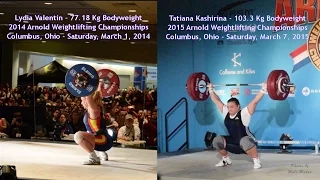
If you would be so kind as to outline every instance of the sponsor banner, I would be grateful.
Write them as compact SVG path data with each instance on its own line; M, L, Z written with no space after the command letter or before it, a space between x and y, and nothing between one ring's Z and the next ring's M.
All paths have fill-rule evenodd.
M157 79L157 68L155 67L147 67L147 80L150 81L156 81Z
M219 72L220 75L254 75L256 72L256 70L252 68L248 67L243 67L243 65L241 59L242 53L233 53L233 54L230 59L231 63L230 66L223 69L220 69Z
M146 76L147 72L147 68L143 67L135 67L134 70L134 82L145 81Z

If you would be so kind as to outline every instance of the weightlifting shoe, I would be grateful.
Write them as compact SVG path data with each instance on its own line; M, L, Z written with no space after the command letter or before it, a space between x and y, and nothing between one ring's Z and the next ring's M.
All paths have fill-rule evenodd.
M221 161L214 166L219 167L221 167L231 165L232 163L231 158L230 160L229 156L225 156L227 157L223 157Z
M107 161L108 161L108 154L105 152L99 152L99 156L100 160Z
M100 159L90 158L89 160L84 162L83 165L100 165L101 163L100 164Z
M260 169L262 165L261 166L261 162L259 158L253 158L254 165L254 169Z

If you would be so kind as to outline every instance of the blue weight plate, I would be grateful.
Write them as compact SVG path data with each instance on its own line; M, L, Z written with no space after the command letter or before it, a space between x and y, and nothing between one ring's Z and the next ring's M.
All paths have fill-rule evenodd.
M84 97L89 95L96 91L98 87L99 83L99 77L97 72L92 66L85 64L77 64L69 69L66 74L65 79L65 84L68 91L73 95L77 97Z

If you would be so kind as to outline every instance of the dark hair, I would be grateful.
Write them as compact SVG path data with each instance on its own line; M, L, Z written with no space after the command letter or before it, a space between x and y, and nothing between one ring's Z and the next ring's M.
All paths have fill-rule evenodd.
M227 101L227 103L232 102L233 102L237 105L240 105L239 100L236 98L233 97L231 98Z
M21 118L22 116L23 115L19 112L15 112L13 115L14 118Z
M19 112L15 112L13 115L13 119L14 118L18 121L16 122L20 122L18 123L22 122L22 114Z

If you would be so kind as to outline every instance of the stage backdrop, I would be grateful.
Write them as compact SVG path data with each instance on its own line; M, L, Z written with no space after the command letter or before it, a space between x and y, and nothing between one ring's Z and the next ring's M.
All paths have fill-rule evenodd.
M251 121L250 128L258 140L269 141L278 141L282 133L289 133L296 141L315 141L320 140L318 129L320 125L320 116L318 112L318 105L320 101L320 86L318 82L320 75L319 69L312 62L307 53L314 53L307 45L309 33L320 14L320 1L307 1L306 5L303 0L292 1L278 0L256 1L252 0L236 1L219 1L206 0L199 2L195 0L185 0L182 6L180 1L163 0L158 2L159 9L158 36L158 73L159 145L161 153L165 151L165 114L180 98L187 97L189 105L189 134L190 148L204 148L204 136L207 131L212 131L222 135L227 134L222 115L210 99L200 102L193 101L188 95L185 86L189 75L195 72L205 72L214 84L237 83L260 83L266 81L270 71L277 69L282 69L288 72L292 82L296 83L296 91L283 101L273 101L267 94L257 107ZM172 132L185 118L185 109L182 103L168 118L168 132ZM239 89L238 98L244 108L254 97L261 87L245 87ZM185 141L185 125L181 130L169 140L169 151L176 151ZM220 88L215 88L225 104L230 97L230 92L233 88ZM236 25L238 29L245 26L246 30L223 31L215 26ZM201 23L197 15L204 17L220 15L220 21L210 22L203 18ZM188 26L208 26L208 30L186 30ZM234 35L246 35L244 39L230 40L227 34ZM182 37L186 39L191 37L196 40L173 40ZM272 26L288 28L276 31ZM282 22L276 22L269 17L277 17ZM317 44L317 35L314 35L314 44ZM210 34L211 40L204 40L210 36L204 34ZM262 39L271 36L276 39ZM298 18L285 19L286 16ZM316 29L313 33L320 33ZM173 18L176 16L184 17Z

